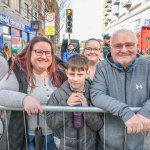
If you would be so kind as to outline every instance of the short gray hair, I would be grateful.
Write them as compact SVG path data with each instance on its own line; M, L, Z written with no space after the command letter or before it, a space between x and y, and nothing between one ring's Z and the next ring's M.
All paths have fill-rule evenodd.
M136 35L132 30L126 29L118 29L120 30L116 30L112 35L110 39L110 45L112 45L112 40L117 34L122 33L128 33L128 32L132 33L135 39L136 44L138 44L138 40Z

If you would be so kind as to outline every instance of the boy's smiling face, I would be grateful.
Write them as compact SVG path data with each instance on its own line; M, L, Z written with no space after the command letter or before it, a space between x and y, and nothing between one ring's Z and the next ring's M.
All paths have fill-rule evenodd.
M78 69L72 70L71 68L67 68L69 69L66 69L66 74L68 78L68 81L71 87L76 90L78 91L82 91L84 88L85 80L88 75L88 70L83 69L85 70Z

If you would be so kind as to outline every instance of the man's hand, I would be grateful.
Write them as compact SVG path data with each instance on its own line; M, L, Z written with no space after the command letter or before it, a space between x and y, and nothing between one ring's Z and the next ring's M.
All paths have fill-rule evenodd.
M134 115L134 116L125 122L125 124L127 128L127 133L130 134L135 134L142 133L144 128L142 123L139 119L137 115Z
M142 122L143 126L143 133L149 131L150 131L150 119L147 118L139 114L136 114L136 115L141 122Z
M23 106L28 115L31 116L32 114L36 114L40 112L41 113L43 113L43 110L40 104L40 101L31 96L26 96L23 101Z

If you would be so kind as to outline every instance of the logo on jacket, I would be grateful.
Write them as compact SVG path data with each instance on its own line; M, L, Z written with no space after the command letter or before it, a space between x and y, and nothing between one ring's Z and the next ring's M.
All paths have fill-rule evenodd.
M142 89L143 88L141 84L140 85L136 85L136 89Z

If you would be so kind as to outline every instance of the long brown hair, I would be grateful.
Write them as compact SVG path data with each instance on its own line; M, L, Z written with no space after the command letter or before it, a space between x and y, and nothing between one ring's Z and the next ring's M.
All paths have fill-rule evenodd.
M47 38L43 36L37 36L33 38L30 42L22 51L19 55L17 55L16 59L13 61L10 67L9 74L10 74L12 70L13 70L15 65L17 65L21 71L22 70L26 74L28 82L29 84L29 80L31 82L31 86L33 87L35 86L34 82L33 71L32 72L33 68L33 67L31 63L31 53L35 44L39 42L44 42L48 43L51 47L52 57L51 55L52 59L52 62L48 69L47 68L48 74L49 76L52 81L53 85L57 87L59 87L61 84L59 72L59 69L57 65L56 64L54 48L52 42Z

